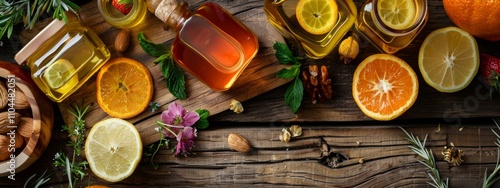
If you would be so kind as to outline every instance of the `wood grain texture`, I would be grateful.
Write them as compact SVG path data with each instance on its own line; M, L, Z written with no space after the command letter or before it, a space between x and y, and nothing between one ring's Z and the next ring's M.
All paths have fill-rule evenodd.
M427 187L429 169L416 161L421 159L408 148L409 144L399 126L423 139L428 134L426 148L432 149L442 178L449 178L450 187L480 187L486 168L490 174L496 163L498 147L494 143L496 138L491 129L498 131L489 119L468 120L461 126L455 126L434 120L423 123L394 123L383 125L372 123L356 126L343 123L326 123L302 124L304 134L286 143L279 141L278 136L282 128L286 128L290 125L271 125L263 123L224 125L199 132L192 155L186 157L173 155L172 150L162 149L154 159L159 163L159 168L155 170L145 162L141 163L132 176L120 182L112 184L98 178L88 170L88 175L78 186L93 184L107 185L113 187L135 187L139 186L156 187L183 187L187 186L224 187L230 186L289 187L297 186L306 187ZM17 174L16 181L0 179L0 187L11 187L17 185L34 173L41 173L46 169L57 172L49 182L48 186L53 187L65 186L67 180L61 171L50 165L55 152L64 152L67 134L55 130L51 144L42 159L27 170ZM319 163L321 147L319 139L323 139L330 145L331 151L343 154L349 158L336 168L330 168ZM248 139L255 149L249 153L242 153L232 150L227 143L227 136L231 133L237 133ZM452 166L443 160L442 150L444 146L450 146L451 143L464 151L464 162L459 166Z

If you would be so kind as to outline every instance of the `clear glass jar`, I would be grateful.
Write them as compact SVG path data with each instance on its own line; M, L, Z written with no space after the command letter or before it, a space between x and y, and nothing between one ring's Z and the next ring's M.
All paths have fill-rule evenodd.
M409 0L415 3L414 4L416 9L413 24L406 29L398 30L390 27L383 23L377 11L377 5L379 0L367 0L362 7L355 24L355 29L359 35L370 42L382 52L393 54L409 45L416 37L424 27L428 19L427 0Z
M173 41L171 50L173 59L185 70L189 72L212 89L216 91L224 91L229 89L257 53L259 47L257 38L254 33L220 6L213 3L204 3L199 8L191 12L186 2L174 0L152 1L148 1L148 8L154 11L156 16L165 23L165 26L177 32L177 35Z
M143 22L147 12L147 6L145 0L132 0L132 6L130 11L128 14L124 14L117 9L111 4L112 0L97 0L98 5L98 9L100 13L106 22L115 27L120 28L131 28L136 26Z
M317 35L308 33L300 25L295 15L296 8L299 0L264 0L264 9L268 20L277 30L281 35L295 43L302 49L303 49L307 56L314 59L319 59L324 57L330 53L337 45L340 41L351 28L355 21L357 12L356 7L352 0L335 0L338 7L338 17L337 22L331 30L324 34Z
M92 75L96 73L99 69L110 57L110 53L108 49L96 33L92 30L82 25L77 17L74 16L69 18L68 23L57 19L53 21L39 33L15 55L15 60L20 64L26 64L30 69L32 78L40 89L52 100L56 102L60 102L70 95L83 85Z

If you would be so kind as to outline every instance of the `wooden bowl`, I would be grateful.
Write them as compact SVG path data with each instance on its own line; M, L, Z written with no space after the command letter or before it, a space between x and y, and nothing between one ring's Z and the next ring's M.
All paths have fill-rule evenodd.
M31 116L33 119L33 132L23 147L19 148L14 152L10 152L16 157L10 157L6 160L0 162L0 177L13 175L25 169L35 162L42 154L48 146L53 128L54 114L51 101L40 91L32 79L30 75L29 71L22 69L19 65L11 63L0 61L0 77L8 79L14 78L15 79L8 83L14 83L26 96L30 105ZM4 108L10 108L8 106ZM11 88L12 86L6 88Z

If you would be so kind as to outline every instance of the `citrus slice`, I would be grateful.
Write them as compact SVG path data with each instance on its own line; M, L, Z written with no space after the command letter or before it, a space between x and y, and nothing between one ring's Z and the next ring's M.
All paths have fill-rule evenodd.
M308 32L312 34L319 35L324 34L331 30L334 26L337 21L338 17L338 8L337 3L333 0L300 0L296 7L296 17L301 27Z
M426 83L441 92L449 93L459 91L466 87L474 78L478 71L479 65L479 53L477 44L473 36L466 32L456 27L446 27L432 32L426 37L420 49L418 61L420 71Z
M43 76L48 86L57 92L62 93L66 93L73 88L78 82L78 76L72 63L65 59L59 59L53 63L45 69Z
M398 30L403 30L407 29L413 25L416 21L416 8L415 4L413 0L377 0L377 9L378 15L382 22L387 26L393 29Z
M152 97L153 93L153 87L152 78L148 69L142 64L132 59L123 57L119 57L111 60L102 67L97 76L97 100L100 107L104 111L110 116L124 119L133 117L139 114L147 108Z
M90 168L95 175L109 182L118 182L130 176L135 170L141 159L143 146L140 135L135 126L127 121L117 118L110 118L96 123L91 129L87 137L85 144L85 154Z
M418 93L418 80L416 74L410 66L403 60L393 55L385 54L376 54L368 57L361 62L356 69L353 77L352 92L353 97L356 103L363 113L372 118L378 120L383 120L385 121L394 119L398 117L411 107L416 100Z

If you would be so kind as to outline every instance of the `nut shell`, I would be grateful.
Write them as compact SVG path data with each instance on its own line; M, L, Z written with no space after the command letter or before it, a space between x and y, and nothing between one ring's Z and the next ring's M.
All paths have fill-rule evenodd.
M12 119L9 119L9 113L11 112L0 112L0 134L4 134L10 131L11 127L8 126L17 126L20 120L21 116L22 115L16 112L12 113L14 114Z
M16 87L15 94L14 108L17 109L26 109L30 108L30 105L27 97L21 90L21 89Z
M130 43L130 31L126 29L123 29L117 34L114 45L117 52L124 52L129 47Z
M244 137L240 135L235 133L231 133L228 137L228 143L231 148L239 152L248 152L252 150L252 147L248 140L244 138Z
M20 135L26 138L29 138L33 132L33 119L28 117L21 117L19 122L17 126L17 129Z
M0 161L3 161L9 158L10 154L9 149L9 141L10 141L8 137L4 135L0 135Z
M3 109L8 103L8 92L6 86L3 82L0 82L0 109Z

